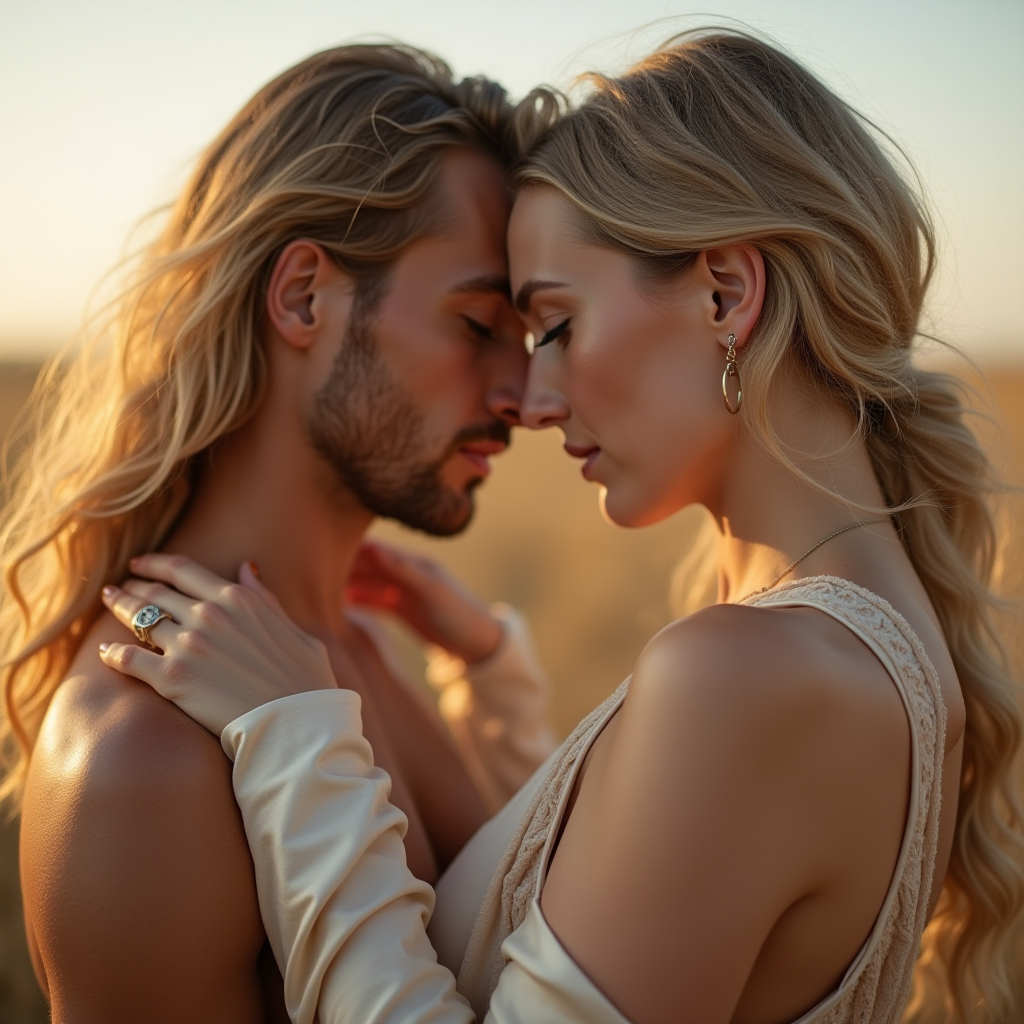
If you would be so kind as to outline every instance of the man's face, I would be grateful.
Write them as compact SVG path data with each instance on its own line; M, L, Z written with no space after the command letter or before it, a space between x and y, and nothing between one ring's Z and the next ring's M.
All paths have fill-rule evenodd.
M473 491L489 473L488 458L509 445L511 427L518 422L528 360L523 341L524 329L509 304L505 242L509 205L500 166L486 155L460 151L445 159L436 200L446 211L442 229L406 248L378 288L361 289L354 300L345 338L331 371L314 399L309 419L310 439L344 485L369 511L431 534L452 535L466 528L474 512Z

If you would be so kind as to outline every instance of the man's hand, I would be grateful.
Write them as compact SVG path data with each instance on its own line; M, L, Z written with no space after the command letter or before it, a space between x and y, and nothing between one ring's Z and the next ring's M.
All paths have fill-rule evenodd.
M434 561L376 541L366 541L358 553L346 595L351 603L388 611L399 616L428 642L440 647L469 664L484 660L496 651L503 637L503 627L484 603Z

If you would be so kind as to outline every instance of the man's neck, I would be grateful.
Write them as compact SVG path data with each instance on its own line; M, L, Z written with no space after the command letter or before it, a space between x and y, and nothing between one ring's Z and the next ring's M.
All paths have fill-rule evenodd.
M354 558L373 516L335 482L329 469L304 437L280 428L281 418L257 415L248 425L222 441L211 454L200 475L185 515L163 549L188 555L228 580L236 580L239 567L246 560L256 563L261 580L273 591L296 624L315 634L345 635L348 627L343 612L343 594Z

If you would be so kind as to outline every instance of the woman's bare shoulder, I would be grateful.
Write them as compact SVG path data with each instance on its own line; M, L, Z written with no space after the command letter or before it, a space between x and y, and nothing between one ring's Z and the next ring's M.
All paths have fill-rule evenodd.
M638 660L629 691L633 712L680 717L680 726L690 727L699 708L701 722L720 721L730 731L741 735L747 728L788 745L807 729L815 733L837 727L844 729L853 721L887 719L897 732L905 731L906 722L901 700L884 666L856 635L826 614L811 608L774 609L717 604L667 626L648 643Z

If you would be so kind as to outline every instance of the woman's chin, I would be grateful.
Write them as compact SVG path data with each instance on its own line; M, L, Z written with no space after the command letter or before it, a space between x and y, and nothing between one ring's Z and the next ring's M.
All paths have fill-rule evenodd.
M606 522L612 525L632 529L641 528L661 522L678 510L673 508L668 510L651 506L652 504L610 489L601 485L599 500L601 513Z

